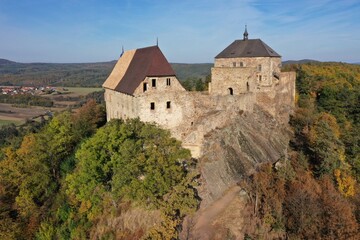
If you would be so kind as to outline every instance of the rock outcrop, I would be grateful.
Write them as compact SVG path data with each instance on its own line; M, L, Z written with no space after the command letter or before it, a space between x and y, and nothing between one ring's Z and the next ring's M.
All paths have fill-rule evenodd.
M235 185L241 180L253 172L259 164L266 162L274 163L281 158L286 158L288 145L291 134L289 127L281 121L279 121L260 107L255 105L253 112L239 112L231 114L227 111L217 115L217 118L221 118L226 119L221 126L214 129L209 132L204 136L202 156L199 160L199 170L201 174L201 185L198 190L202 200L199 211L192 218L185 221L182 238L193 239L222 239L205 232L215 224L220 225L222 229L228 229L237 240L241 235L241 223L244 219L244 214L238 214L235 220L233 215L234 211L228 209L236 209L241 210L239 203L246 202L246 194L241 194L241 189ZM213 218L204 223L202 219L208 215ZM235 226L236 230L231 230Z

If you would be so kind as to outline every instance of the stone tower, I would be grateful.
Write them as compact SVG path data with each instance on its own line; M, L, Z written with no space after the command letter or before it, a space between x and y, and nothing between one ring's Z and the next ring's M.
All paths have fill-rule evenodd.
M236 40L232 43L216 56L214 66L211 71L212 75L211 84L209 90L210 94L217 95L237 95L249 92L260 92L269 91L271 86L280 80L281 56L277 53L260 39L248 39L248 34L246 26L242 40Z

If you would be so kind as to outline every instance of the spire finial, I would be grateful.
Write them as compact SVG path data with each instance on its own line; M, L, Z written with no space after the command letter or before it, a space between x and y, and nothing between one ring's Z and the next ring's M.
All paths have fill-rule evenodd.
M247 25L245 25L245 30L243 36L244 36L243 40L248 40L248 34L247 29Z
M122 51L120 55L120 58L124 53L124 46L122 44Z
M157 36L156 42L156 46L158 46L158 38Z

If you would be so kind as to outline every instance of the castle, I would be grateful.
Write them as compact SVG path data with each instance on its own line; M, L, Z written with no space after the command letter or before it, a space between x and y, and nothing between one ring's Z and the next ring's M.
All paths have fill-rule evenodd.
M236 40L216 56L214 66L211 70L211 81L207 92L189 92L184 89L177 78L175 73L158 46L152 46L123 52L110 75L104 83L107 119L120 118L125 119L138 117L145 122L154 122L163 127L170 130L173 136L183 142L183 146L191 150L193 157L198 157L202 155L202 147L204 135L214 129L222 126L226 123L226 119L245 112L252 112L256 104L281 122L287 123L290 112L294 106L295 96L295 72L281 72L281 56L259 39L248 39L248 33L246 28L242 40Z

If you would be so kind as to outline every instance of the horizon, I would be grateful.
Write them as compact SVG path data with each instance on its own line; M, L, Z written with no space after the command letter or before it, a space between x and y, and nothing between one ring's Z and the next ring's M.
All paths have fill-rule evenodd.
M132 1L112 1L102 2L98 0L84 1L66 0L62 1L44 0L33 2L22 0L17 1L1 0L0 11L0 46L1 58L21 63L90 63L115 61L120 57L122 46L126 50L140 48L153 45L159 40L159 46L169 62L186 64L213 63L215 56L236 39L241 39L246 24L249 34L249 39L259 38L281 55L284 61L296 61L308 59L324 62L360 63L360 31L353 31L360 28L360 2L352 0L337 1L329 0L290 2L283 0L262 1L258 0L229 1L225 6L222 1L212 0L208 1L202 0L197 1L185 0L181 2L153 1L146 0Z
M106 63L115 62L115 64L118 60L99 61L95 62L20 62L14 61L10 59L5 59L0 57L0 60L10 61L11 62L19 64L87 64ZM332 63L330 62L338 63L342 63L359 65L360 63L360 62L352 62L332 61L321 61L314 59L300 59L296 60L293 59L289 60L282 60L283 64L285 62L299 62L304 61L313 62ZM168 62L171 64L183 64L187 65L206 64L214 64L214 62L203 62L197 63L173 62Z

